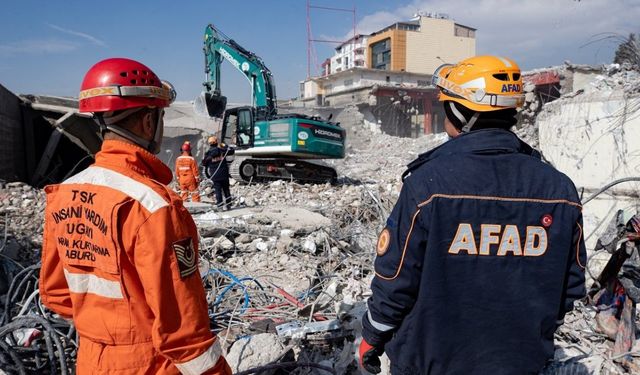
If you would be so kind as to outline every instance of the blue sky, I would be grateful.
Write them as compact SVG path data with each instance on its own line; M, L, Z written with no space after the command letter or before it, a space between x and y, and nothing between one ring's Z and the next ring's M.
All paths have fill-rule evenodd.
M76 96L84 73L95 62L108 57L127 57L140 60L177 87L179 100L191 100L199 93L204 76L202 45L204 28L209 22L214 24L245 48L261 56L274 75L279 99L287 99L298 95L298 84L307 74L306 0L183 1L143 0L89 2L72 0L60 1L21 0L4 3L0 15L0 83L15 93L42 94ZM330 7L355 7L358 32L368 33L400 20L407 20L418 10L447 13L458 22L477 29L477 54L503 54L517 60L523 69L532 69L561 64L566 60L576 63L594 64L611 62L616 45L612 40L597 41L606 33L627 34L640 31L640 0L538 0L534 1L478 0L313 0L311 4ZM315 38L343 39L352 33L352 14L312 10L312 33ZM248 102L250 93L248 84L237 71L225 63L222 91L233 102ZM314 44L318 63L333 52L331 45Z

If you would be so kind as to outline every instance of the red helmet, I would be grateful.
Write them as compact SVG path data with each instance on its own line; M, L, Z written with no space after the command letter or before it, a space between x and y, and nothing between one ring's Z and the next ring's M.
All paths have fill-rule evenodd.
M189 141L185 141L180 149L185 152L190 152L191 150L191 146Z
M84 78L79 96L79 112L105 112L140 107L168 107L175 98L176 92L168 82L161 81L153 71L143 64L134 60L123 58L110 58L97 63L89 69Z

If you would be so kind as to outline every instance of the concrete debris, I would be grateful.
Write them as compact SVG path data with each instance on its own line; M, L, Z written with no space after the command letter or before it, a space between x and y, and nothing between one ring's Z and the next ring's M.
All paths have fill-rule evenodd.
M381 133L379 124L355 105L340 109L338 119L347 130L349 142L345 159L327 161L339 171L336 185L306 185L284 181L246 185L234 183L231 188L235 206L229 212L216 209L209 191L203 194L203 203L187 203L200 233L200 272L206 289L210 312L230 365L236 373L262 366L275 373L274 361L283 366L293 363L293 374L326 374L329 368L335 374L360 374L355 358L361 330L361 318L366 308L377 236L397 199L402 185L400 176L409 161L448 140L444 133L416 138L398 138ZM620 178L640 169L638 145L627 138L627 134L636 134L635 116L626 116L619 127L609 126L600 110L617 110L608 99L617 98L626 104L626 114L635 113L640 84L638 72L611 66L594 69L566 64L560 67L524 73L533 76L524 86L526 101L516 133L535 147L540 147L543 155L589 194L614 178ZM0 335L13 334L12 340L28 345L48 336L54 356L38 353L22 358L25 368L36 371L53 362L60 374L73 366L75 345L71 326L41 308L35 297L45 198L43 191L21 183L0 184L0 227L3 240L0 273L0 305L4 306ZM556 357L543 374L634 374L640 344L636 339L627 356L613 356L615 341L603 333L596 317L597 307L579 302L556 333ZM608 251L594 251L595 243L616 208L638 207L638 185L630 184L594 200L584 210L590 273L596 276L610 257ZM614 166L591 167L612 151L617 158ZM577 121L577 113L600 113L601 123L585 117ZM17 368L18 364L0 362L0 367ZM383 358L383 374L388 372L388 361ZM619 360L636 357L631 363ZM600 149L605 139L609 148ZM570 108L573 118L565 118ZM25 320L28 313L36 317Z
M565 61L564 65L529 71L522 73L524 82L523 89L525 96L525 103L519 111L519 122L513 132L535 148L539 147L537 116L543 111L546 104L559 99L570 100L574 98L590 94L598 93L602 98L615 91L620 91L625 98L640 93L640 69L616 64L598 66L576 65ZM590 101L588 98L583 101Z
M237 340L231 347L226 355L227 360L234 373L250 369L271 363L280 359L287 351L283 352L284 347L281 343L276 334L270 333L262 333L256 335L244 337Z

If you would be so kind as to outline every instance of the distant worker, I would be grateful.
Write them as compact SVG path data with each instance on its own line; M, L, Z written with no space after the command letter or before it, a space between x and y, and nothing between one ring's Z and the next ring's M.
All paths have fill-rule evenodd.
M103 134L104 142L92 166L59 184L46 187L47 198L39 289L42 303L65 319L73 319L79 338L76 374L231 374L217 338L211 333L207 302L198 268L198 234L195 224L177 195L165 185L172 181L172 171L156 157L162 142L164 109L175 99L175 92L170 85L160 80L152 70L137 61L121 58L112 58L97 62L85 75L79 97L79 112L92 113Z
M212 136L207 139L210 146L201 164L205 167L205 174L213 183L216 199L217 206L229 210L232 199L231 197L229 179L229 168L226 159L229 156L234 155L234 149L222 143L219 144L217 137Z
M581 201L570 178L541 161L540 154L508 130L516 123L516 110L523 102L521 71L514 61L503 57L479 56L441 67L432 76L446 115L445 130L452 139L409 164L399 198L378 239L372 292L363 321L363 339L359 352L362 367L373 374L380 371L379 356L386 351L394 374L537 374L554 354L554 333L575 301L585 295L584 267L586 258L582 227Z
M176 159L175 170L176 178L180 187L181 197L183 201L186 201L189 194L191 194L191 200L194 202L200 202L200 197L198 189L199 185L199 169L197 163L191 154L191 146L189 141L185 141L181 148L182 154Z

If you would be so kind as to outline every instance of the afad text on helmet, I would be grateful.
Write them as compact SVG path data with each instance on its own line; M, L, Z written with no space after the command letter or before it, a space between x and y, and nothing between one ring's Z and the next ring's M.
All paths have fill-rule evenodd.
M519 84L503 84L502 87L501 92L521 92L521 85Z

